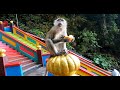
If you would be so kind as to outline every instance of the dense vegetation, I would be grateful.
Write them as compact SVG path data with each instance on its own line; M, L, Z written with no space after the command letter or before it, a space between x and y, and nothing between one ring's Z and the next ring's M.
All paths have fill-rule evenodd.
M50 29L53 24L53 20L57 18L58 17L64 17L68 22L68 34L72 34L74 35L76 39L74 43L67 44L68 48L69 48L79 53L93 61L95 64L107 70L115 68L120 70L119 68L120 60L120 54L119 56L120 50L120 15L118 14L18 14L18 21L19 21L18 25L21 29L33 34L34 34L42 38L44 38L46 34L46 32ZM13 20L15 23L16 21L16 15L14 14L1 14L0 17L1 20Z

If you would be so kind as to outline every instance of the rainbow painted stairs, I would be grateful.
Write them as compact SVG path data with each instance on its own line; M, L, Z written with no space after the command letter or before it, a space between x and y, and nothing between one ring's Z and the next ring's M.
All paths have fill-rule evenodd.
M15 26L12 26L11 31L6 31L3 29L0 30L0 48L5 49L6 51L6 53L5 53L7 57L8 58L7 63L3 64L5 75L6 76L25 76L30 73L34 72L35 70L40 68L41 67L46 67L46 60L50 55L50 54L46 49L46 45L43 39L40 38L36 36L29 33L25 32L19 28ZM69 49L69 53L73 54L79 58L81 62L81 66L79 70L75 73L81 76L111 76L111 73L93 64L91 60L89 60L81 55L74 52L70 50ZM39 46L40 44L41 48L37 46Z
M19 72L15 70L15 68L18 64L18 66L21 65L21 67L20 67L23 72L24 73L21 73L21 75L22 76L23 76L31 72L31 71L36 69L40 67L40 64L38 64L35 62L31 60L27 57L23 55L19 52L18 52L12 48L8 45L7 46L4 42L3 44L0 40L0 48L7 50L6 51L6 55L8 59L7 63L8 62L5 66L6 67L6 71L9 73L7 74L8 73L5 74L9 76L10 74L10 76L14 75L15 76L20 75L20 74L18 74L22 71L19 70ZM10 67L14 67L13 71L14 70L17 72L13 72L15 73L8 71L12 69L8 68Z

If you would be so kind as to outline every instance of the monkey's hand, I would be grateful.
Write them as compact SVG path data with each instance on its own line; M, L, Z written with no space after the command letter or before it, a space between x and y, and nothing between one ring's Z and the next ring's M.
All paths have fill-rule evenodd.
M61 39L62 42L69 42L69 40L70 39L66 38L66 36L62 36Z
M73 42L75 38L74 39L73 35L68 35L70 36L61 36L61 38L57 39L52 39L53 43L64 42Z
M57 39L52 39L53 43L55 44L61 42L69 42L69 39L65 38L64 37L63 35L61 38Z

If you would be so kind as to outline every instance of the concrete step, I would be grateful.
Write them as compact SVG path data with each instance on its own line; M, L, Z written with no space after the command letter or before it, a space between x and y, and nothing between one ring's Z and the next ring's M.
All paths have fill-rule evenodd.
M35 71L42 66L39 64L35 64L37 65L34 65L24 70L23 71L24 76L26 76L31 73Z
M28 72L30 73L25 73L24 76L45 76L46 68L47 67L41 67L43 66L36 68L38 69L33 69L35 70Z
M23 70L27 69L37 64L35 63L37 62L33 62L23 65L22 66Z
M31 60L24 60L26 61L22 61L22 66L24 66L24 65L34 62Z

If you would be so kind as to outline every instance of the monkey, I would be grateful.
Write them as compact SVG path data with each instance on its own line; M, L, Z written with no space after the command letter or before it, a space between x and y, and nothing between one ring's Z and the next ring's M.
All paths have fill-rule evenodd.
M54 20L52 28L47 32L45 40L47 50L50 52L51 56L54 56L63 54L67 54L68 52L67 53L66 43L69 42L70 42L68 38L65 38L65 36L68 36L67 31L67 21L63 18L58 18ZM71 35L73 38L71 42L73 42L75 39L73 35Z

